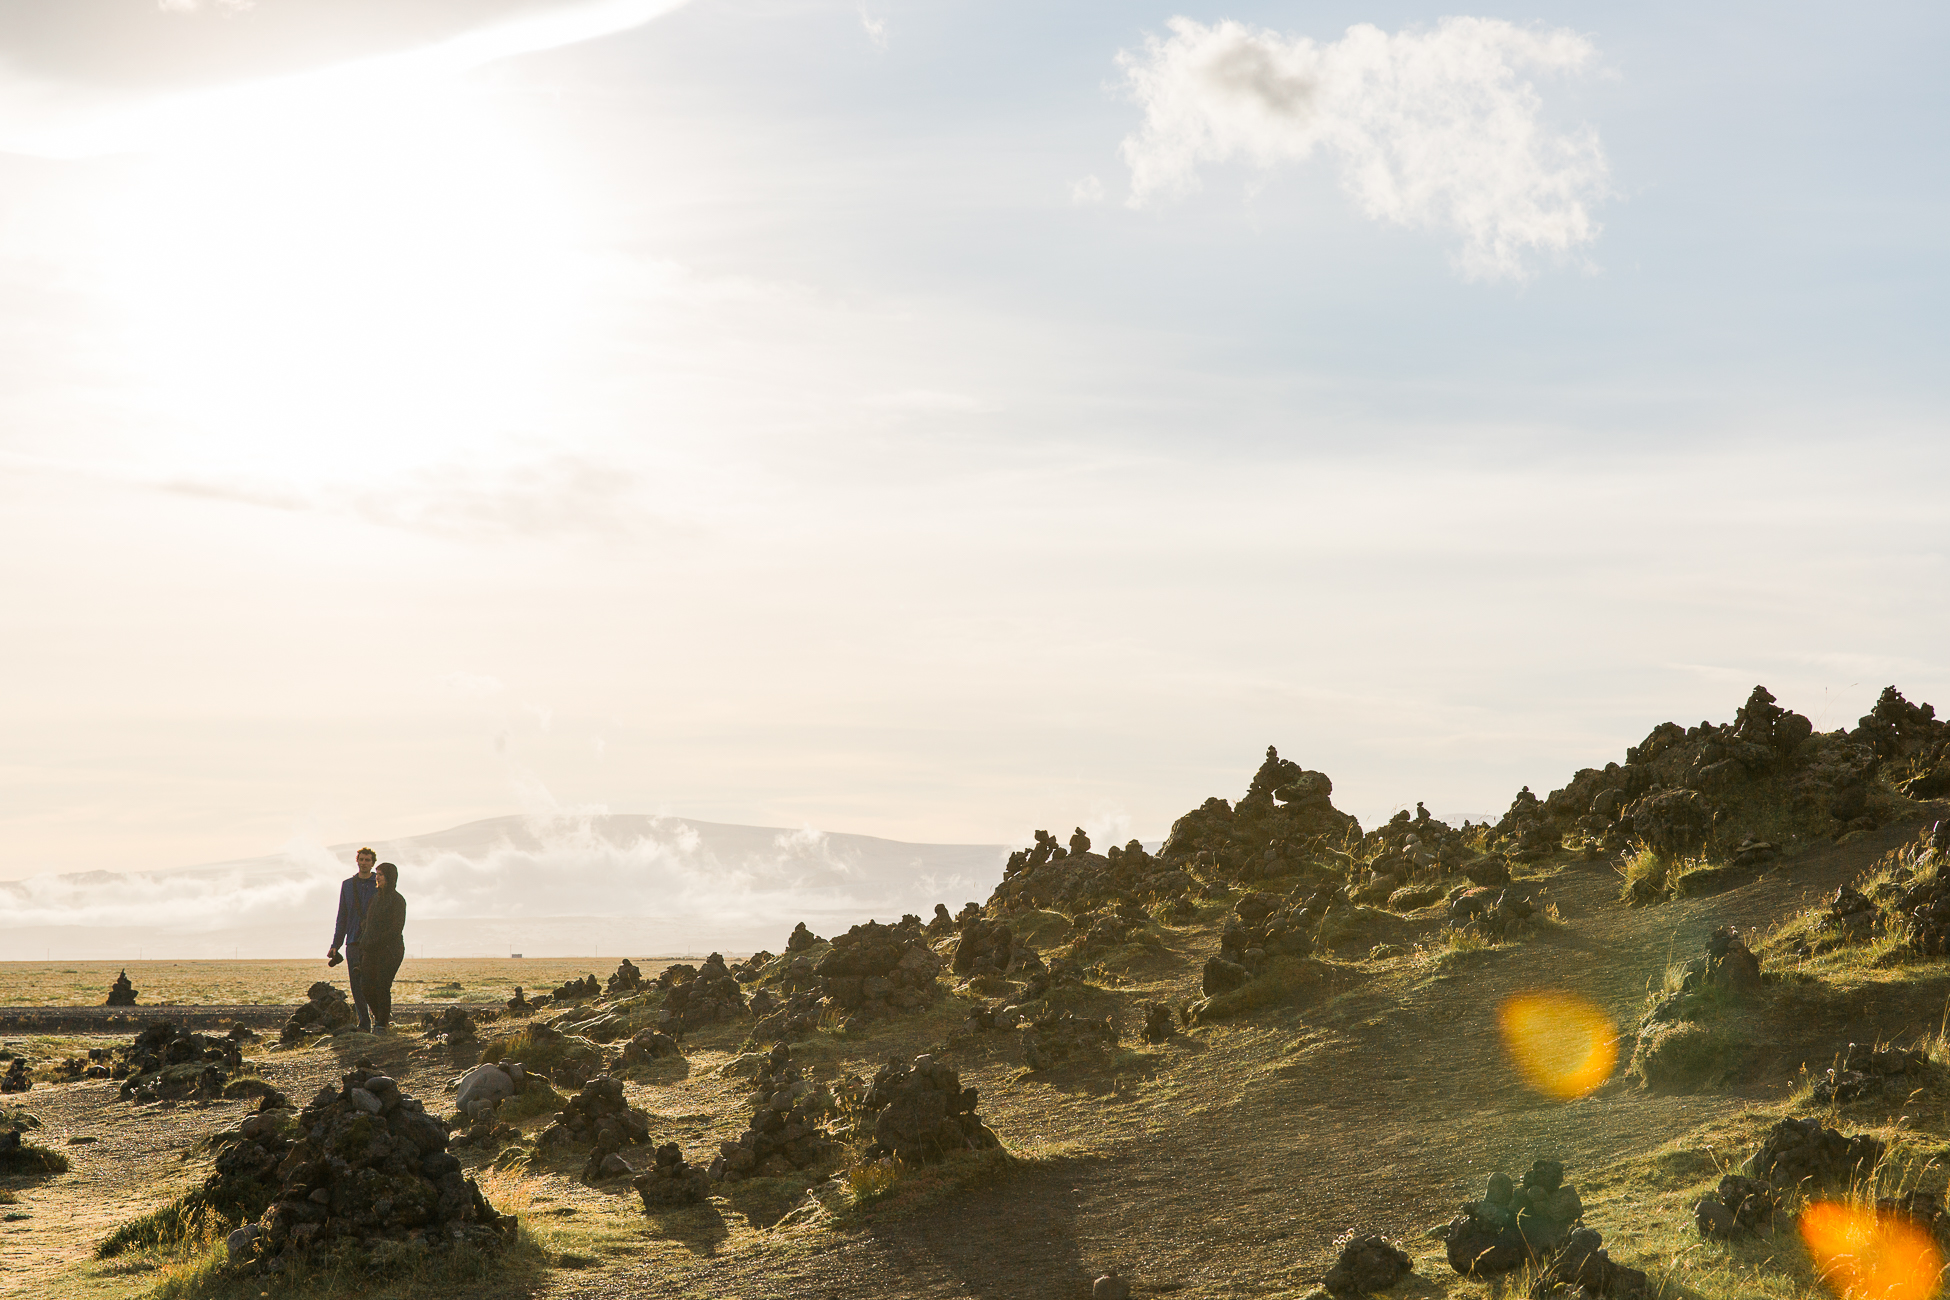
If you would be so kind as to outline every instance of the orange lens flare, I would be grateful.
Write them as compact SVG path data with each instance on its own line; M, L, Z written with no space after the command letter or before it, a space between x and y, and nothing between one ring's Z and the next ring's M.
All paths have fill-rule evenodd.
M1618 1045L1615 1028L1604 1012L1588 1000L1569 993L1543 992L1513 995L1499 1006L1498 1017L1503 1039L1521 1074L1536 1091L1560 1100L1572 1100L1586 1095L1608 1080L1617 1062Z
M1927 1230L1902 1215L1881 1215L1870 1209L1829 1202L1815 1202L1799 1215L1799 1227L1804 1243L1827 1284L1845 1300L1929 1300L1939 1294L1944 1258Z

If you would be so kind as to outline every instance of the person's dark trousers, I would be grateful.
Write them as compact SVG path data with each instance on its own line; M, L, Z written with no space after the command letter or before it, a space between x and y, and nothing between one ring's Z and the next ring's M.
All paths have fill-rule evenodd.
M392 985L404 958L404 944L399 943L372 950L365 954L363 967L364 991L364 1005L369 1008L375 1026L383 1029L389 1026L392 1003Z
M365 995L365 955L361 944L356 941L346 943L345 953L353 1002L357 1017L357 1028L363 1032L369 1032L371 1028L370 1014Z

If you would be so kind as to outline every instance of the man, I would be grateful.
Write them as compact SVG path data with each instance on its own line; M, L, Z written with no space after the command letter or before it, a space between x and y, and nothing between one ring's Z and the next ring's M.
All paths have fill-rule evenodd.
M373 874L377 856L369 847L360 849L356 857L358 873L342 882L335 931L327 956L334 965L339 960L342 939L359 1032L371 1032L370 1012L365 998L363 953L360 937L367 910L378 886Z

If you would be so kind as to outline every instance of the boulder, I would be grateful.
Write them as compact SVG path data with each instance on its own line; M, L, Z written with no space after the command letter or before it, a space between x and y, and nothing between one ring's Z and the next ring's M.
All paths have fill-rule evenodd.
M477 1103L485 1103L491 1107L516 1094L516 1084L509 1074L495 1064L480 1064L462 1074L456 1083L456 1106L464 1112Z
M1812 1119L1789 1119L1778 1122L1746 1165L1746 1175L1784 1189L1844 1186L1871 1173L1883 1154L1883 1142L1865 1134L1849 1137Z

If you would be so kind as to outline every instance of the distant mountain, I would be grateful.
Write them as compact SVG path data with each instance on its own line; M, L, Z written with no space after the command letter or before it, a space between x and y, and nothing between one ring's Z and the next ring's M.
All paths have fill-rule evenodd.
M398 863L409 907L408 950L419 956L663 955L779 949L797 920L824 934L871 918L886 921L985 898L1002 876L1005 846L910 844L863 835L731 825L647 815L494 818L423 836L371 843L382 859ZM347 843L206 866L136 873L92 872L0 882L0 959L273 956L321 955L330 939L338 881L350 873L358 844Z

